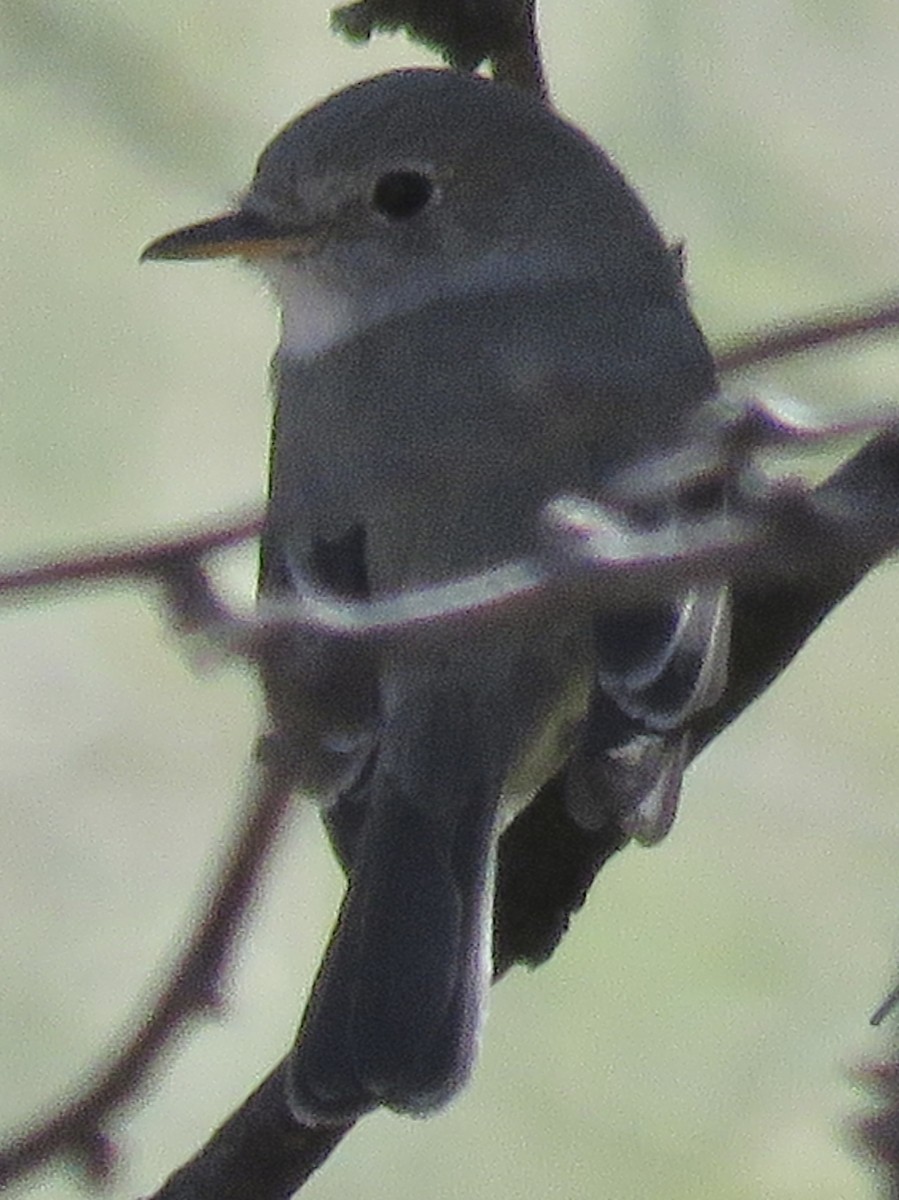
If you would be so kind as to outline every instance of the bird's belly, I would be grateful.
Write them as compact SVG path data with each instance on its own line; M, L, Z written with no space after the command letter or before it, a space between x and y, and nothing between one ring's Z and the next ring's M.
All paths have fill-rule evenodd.
M517 758L513 761L503 792L502 819L504 827L528 804L537 789L561 769L572 753L587 706L592 674L590 663L586 655L578 667L573 670L566 685L561 691L556 702L523 745Z

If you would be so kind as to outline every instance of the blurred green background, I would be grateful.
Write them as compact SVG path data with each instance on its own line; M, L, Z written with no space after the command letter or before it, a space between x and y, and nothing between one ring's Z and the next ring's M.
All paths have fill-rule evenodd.
M877 1195L874 1177L852 1154L846 1123L863 1108L846 1071L887 1044L865 1021L899 969L899 805L897 575L883 568L836 613L789 672L691 771L680 822L658 851L628 850L604 875L558 956L534 976L519 971L494 992L483 1058L474 1085L447 1114L423 1124L382 1114L366 1120L307 1189L312 1197L616 1200L859 1200ZM320 0L0 0L0 277L3 281L0 429L0 551L4 560L177 526L257 500L263 492L269 410L264 382L276 321L256 281L228 265L137 267L139 248L154 235L219 209L246 181L260 146L287 118L336 87L391 66L429 61L397 38L357 50L331 37ZM252 679L235 667L199 674L159 618L152 593L112 589L4 606L0 623L0 1121L10 1128L47 1105L119 1038L172 953L230 827L259 707ZM687 238L694 305L712 340L827 306L857 303L895 288L899 263L899 13L893 0L600 0L545 0L541 15L548 71L558 106L606 145L640 188L671 238ZM311 813L298 811L242 946L224 1020L191 1028L115 1128L125 1153L113 1197L147 1193L200 1143L288 1046L340 887ZM821 406L899 398L899 343L883 341L777 367L743 382L778 387ZM80 1194L77 1181L54 1169L11 1191L59 1200ZM250 549L222 567L236 598L252 594Z

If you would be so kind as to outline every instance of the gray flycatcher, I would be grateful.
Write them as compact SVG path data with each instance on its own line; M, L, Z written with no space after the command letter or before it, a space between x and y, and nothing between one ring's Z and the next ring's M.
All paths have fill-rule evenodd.
M252 183L233 212L164 236L146 248L145 259L190 259L235 255L260 269L281 308L281 339L271 369L276 402L261 573L262 598L322 594L361 600L463 576L539 550L541 509L560 493L598 494L619 471L680 444L691 419L716 388L712 360L684 296L679 257L663 240L645 208L601 150L535 98L490 80L441 69L392 72L339 92L286 127L263 152ZM294 763L296 786L316 794L349 883L290 1058L288 1099L300 1122L342 1124L379 1105L422 1115L446 1103L468 1079L477 1052L491 972L490 937L496 846L502 822L564 763L571 812L594 829L613 814L643 842L661 838L673 816L685 760L685 724L721 693L728 650L727 590L706 585L627 613L575 607L512 622L452 621L372 644L296 631L269 648L263 668L271 723Z

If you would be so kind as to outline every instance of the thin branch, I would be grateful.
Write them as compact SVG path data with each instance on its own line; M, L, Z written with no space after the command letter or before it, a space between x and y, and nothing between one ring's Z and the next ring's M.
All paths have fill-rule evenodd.
M543 68L537 26L535 0L528 0L521 7L521 13L513 27L513 35L502 45L494 48L491 55L493 75L496 80L514 85L539 97L544 100L548 99L547 82Z
M786 485L753 506L753 511L648 533L619 522L608 508L581 498L559 499L551 508L557 539L548 555L511 562L496 569L445 584L413 589L371 601L346 601L329 597L265 602L258 617L236 619L208 632L231 652L257 658L270 638L300 630L356 640L404 640L423 629L429 636L437 625L486 620L507 622L544 616L559 608L596 610L626 608L698 583L727 580L738 586L790 583L831 575L835 558L842 563L870 562L872 548L887 554L899 543L899 513L871 513L843 508L840 495L828 495L829 505L802 487Z
M192 559L200 559L213 552L235 545L258 535L263 521L258 511L237 513L222 521L208 520L185 533L161 538L145 539L94 551L86 550L59 557L43 556L35 562L0 569L0 598L23 592L115 581L128 582L141 577L165 576L176 565Z
M198 611L221 614L222 620L205 631L229 651L257 660L276 637L300 630L356 640L408 639L421 629L427 636L456 622L533 620L580 607L590 612L632 606L701 582L728 581L734 588L827 579L833 571L887 552L899 541L899 511L879 501L876 511L836 488L811 490L797 481L766 483L752 464L758 450L774 446L800 450L862 433L890 437L899 426L899 411L883 409L827 423L797 404L773 407L754 401L714 401L697 419L689 447L637 465L611 482L604 504L581 497L558 497L544 512L540 552L466 577L363 601L345 600L306 582L300 599L265 600L256 616L241 619L227 616L204 576L194 579L194 603ZM693 497L727 491L727 511L722 515L685 517L647 526L646 513L654 510L688 512Z
M899 328L899 303L892 298L854 308L849 312L829 312L815 318L802 319L775 327L768 331L759 330L719 350L717 357L718 370L724 374L798 355L813 350L834 346L849 340L876 335Z
M199 918L194 921L186 949L167 973L167 979L157 997L136 1024L137 1032L73 1099L61 1104L57 1110L30 1123L32 1128L13 1137L0 1150L0 1187L57 1156L74 1161L91 1179L102 1180L113 1166L113 1153L103 1128L115 1110L130 1098L179 1029L192 1017L203 1016L220 1009L222 983L238 935L254 899L261 875L284 822L290 803L290 781L273 758L260 763L239 829Z

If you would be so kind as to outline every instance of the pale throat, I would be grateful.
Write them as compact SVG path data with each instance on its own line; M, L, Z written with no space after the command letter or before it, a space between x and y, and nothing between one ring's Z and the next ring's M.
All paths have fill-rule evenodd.
M561 279L572 279L591 274L590 266L556 248L537 246L511 252L504 246L462 261L425 259L416 268L399 271L391 278L388 273L361 272L344 287L334 282L327 270L318 269L313 261L267 257L256 262L273 293L281 311L281 339L278 353L299 361L311 360L379 323L451 297L497 294L524 285L540 287Z
M272 258L259 264L280 308L281 320L280 352L298 360L312 359L339 343L355 336L364 324L358 317L350 295L322 279L308 267Z

